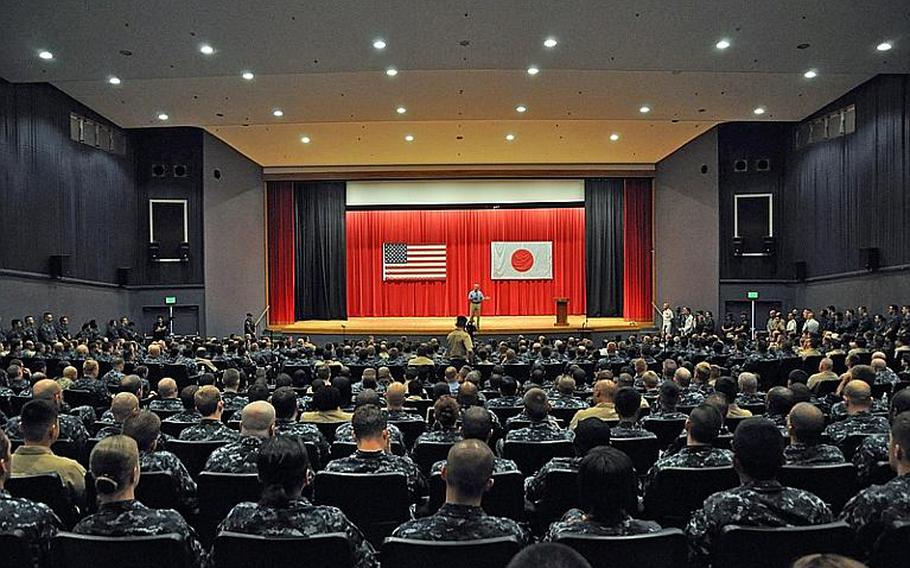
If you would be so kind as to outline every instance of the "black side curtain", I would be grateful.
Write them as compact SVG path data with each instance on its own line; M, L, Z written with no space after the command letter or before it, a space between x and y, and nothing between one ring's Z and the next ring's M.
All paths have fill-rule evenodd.
M585 237L587 312L588 317L622 317L623 303L623 197L624 185L622 179L585 179Z
M346 295L346 241L345 224L346 182L295 182L296 203L295 314L295 320L320 319L347 319Z

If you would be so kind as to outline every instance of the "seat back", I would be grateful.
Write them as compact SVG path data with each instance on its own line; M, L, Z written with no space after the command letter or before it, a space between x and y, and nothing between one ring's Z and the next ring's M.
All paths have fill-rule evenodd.
M551 415L562 423L565 424L569 424L579 410L580 409L574 408L553 408L549 411Z
M213 568L271 568L277 566L299 566L304 558L306 568L353 568L353 561L350 545L344 533L331 533L314 535L307 537L269 537L229 532L221 532L214 540L210 564Z
M482 507L487 514L494 516L510 518L521 522L524 518L524 479L521 473L516 471L493 474L494 485L484 495L482 501ZM429 503L429 510L434 513L439 509L445 501L446 485L440 474L436 473L429 477L430 498Z
M224 441L190 441L175 439L167 442L167 449L176 455L186 467L192 477L196 477L203 469L206 461L214 450L227 443Z
M523 406L503 406L497 407L495 406L489 409L499 420L502 425L505 426L507 420L521 413Z
M90 391L75 389L67 389L63 391L63 397L66 404L73 408L80 406L93 406L96 402L95 397Z
M405 444L407 448L412 448L416 439L426 430L427 425L425 421L409 420L411 421L389 421L389 424L394 424L401 431Z
M446 460L449 450L455 444L448 442L422 442L415 445L413 451L413 457L415 462L425 476L429 474L433 464L438 461Z
M372 474L340 473L322 471L316 474L314 485L314 500L320 504L335 506L342 510L349 519L362 530L369 541L378 547L382 543L382 539L390 534L400 524L410 518L409 506L410 502L405 475L400 473ZM382 497L377 499L377 492L381 489Z
M197 479L197 491L199 506L199 514L196 525L200 538L204 543L209 544L215 536L215 530L219 522L224 519L233 507L240 502L248 501L257 502L262 494L257 474L240 474L201 472Z
M521 545L515 537L500 537L497 538L462 541L429 541L387 538L382 545L381 553L383 565L398 568L425 568L429 566L436 568L463 568L467 566L474 568L504 568L515 554L519 552Z
M869 564L873 568L890 568L907 564L907 544L910 540L910 521L904 520L890 523L876 541Z
M644 505L647 516L658 521L663 526L682 527L688 520L691 512L701 507L705 499L713 493L738 486L739 480L735 470L731 467L693 468L670 468L662 469L651 482L645 495ZM679 489L685 487L685 492Z
M626 454L631 460L635 468L637 474L641 476L646 475L650 469L658 459L659 447L658 441L656 437L637 437L635 438L615 438L611 439L610 445Z
M21 529L16 529L8 533L0 534L0 548L3 552L0 556L0 568L18 568L33 566L33 553L29 541L25 536Z
M802 363L802 368L807 374L811 375L818 372L820 362L825 357L822 355L812 355L805 358Z
M177 414L182 411L176 410L172 410L156 409L154 410L149 410L154 414L159 417L159 419L163 421L172 416Z
M407 408L411 408L416 409L421 417L425 418L427 415L427 410L433 406L434 401L427 399L421 399L417 400L405 400L402 405Z
M712 567L717 568L789 568L794 560L808 554L819 553L834 553L850 556L854 534L848 525L842 521L820 525L799 527L747 527L730 525L723 528L714 546Z
M676 419L649 418L641 421L642 427L652 432L657 436L659 448L665 448L674 442L680 435L683 431L686 420L682 418Z
M828 504L835 514L839 513L848 500L857 492L857 479L854 465L850 462L842 464L807 466L788 465L781 468L778 479L783 485L808 491L816 495Z
M161 425L161 432L176 439L183 430L197 424L197 422L181 422L162 420Z
M868 485L881 485L888 482L896 476L888 461L880 461L873 466L869 474L867 482Z
M547 472L547 492L540 501L536 503L535 514L535 524L542 530L546 530L549 524L561 518L564 513L570 509L579 507L580 503L577 482L578 471L558 469L554 469Z
M178 388L178 392L191 384L190 375L186 366L182 364L165 364L163 367L164 376L172 378L177 384Z
M51 547L52 565L56 568L96 568L100 566L128 566L132 568L189 568L192 564L189 557L189 552L183 537L177 534L166 534L150 536L108 537L61 532L53 539Z
M532 475L551 459L555 457L571 457L575 455L574 444L568 440L532 442L505 440L503 447L503 457L514 461L522 473L526 476Z
M335 440L335 432L339 426L346 423L342 421L336 422L314 422L300 421L306 424L311 424L316 426L330 444Z
M149 507L155 509L180 509L181 505L176 496L176 488L177 480L168 472L142 472L137 486L135 492L136 499L140 502Z
M9 491L12 496L38 502L43 503L52 509L60 519L65 527L73 527L80 517L79 512L60 476L55 473L10 477L5 484L5 489Z
M331 446L331 459L338 459L350 456L356 451L357 447L356 442L344 442L334 441ZM402 456L406 455L406 451L403 445L393 441L390 446L391 450L394 455Z
M600 536L582 535L559 537L556 542L569 546L586 558L593 568L640 568L646 566L650 568L674 568L687 565L687 544L685 535L681 529L671 528L652 533L627 536Z

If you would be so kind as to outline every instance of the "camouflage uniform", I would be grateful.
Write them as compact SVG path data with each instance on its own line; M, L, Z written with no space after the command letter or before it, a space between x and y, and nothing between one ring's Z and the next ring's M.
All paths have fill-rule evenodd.
M771 414L767 413L761 416L761 417L770 421L775 425L784 437L789 437L789 429L787 425L787 416L782 414Z
M179 436L179 440L192 441L235 441L239 439L240 435L238 432L231 429L218 420L210 419L202 419L199 423L182 430Z
M888 384L894 386L900 382L900 377L891 369L887 367L883 369L876 372L876 375L873 383L877 385L882 384Z
M739 406L747 404L751 405L754 404L765 404L766 393L753 393L749 394L743 393L739 393L735 399L735 403Z
M523 409L522 412L515 416L508 418L505 425L506 430L511 430L515 422L530 422L530 419ZM559 422L555 417L548 415L545 420L546 422L550 424L555 428L560 428Z
M195 508L197 485L184 465L175 454L167 451L140 452L139 463L141 473L148 473L161 472L168 473L174 481L178 500L185 509L190 510Z
M320 464L324 464L327 461L330 454L330 445L319 429L314 424L307 424L285 419L278 419L276 422L276 435L294 436L299 438L306 443L312 443L316 445L319 456ZM318 464L312 464L314 467Z
M119 389L121 382L125 375L122 372L112 369L105 374L101 379L102 382L104 382L108 390L115 389Z
M428 494L427 482L415 464L408 458L385 453L381 451L369 452L358 450L350 456L330 461L326 466L325 471L340 473L373 473L377 474L394 473L402 473L406 476L408 490L412 501L416 502Z
M80 521L73 529L73 533L102 536L148 536L175 533L183 536L192 559L192 566L199 567L203 565L206 554L193 528L189 526L180 514L172 509L151 509L135 500L126 500L99 505L98 512Z
M93 398L92 406L99 407L108 406L110 399L110 395L106 385L102 381L83 377L73 382L69 390L80 390L87 391L92 394Z
M841 518L857 532L858 542L865 552L869 552L879 536L890 523L897 520L905 520L910 519L910 474L906 474L881 485L874 485L862 491L848 502L841 513Z
M334 507L312 505L306 498L298 498L290 502L286 508L277 509L250 502L243 502L236 505L218 527L216 534L225 531L273 537L293 537L312 536L331 533L344 533L351 548L354 568L374 568L378 566L373 548L360 531L340 510Z
M393 531L392 537L429 541L465 541L510 536L514 536L523 544L529 543L529 534L511 519L487 515L481 507L446 503L434 515L406 522Z
M514 461L497 457L494 456L493 469L493 474L508 473L508 472L519 471ZM443 468L446 464L448 460L440 460L433 464L430 471L430 476L438 474L441 474Z
M236 412L242 410L249 402L248 397L237 393L226 392L221 395L224 402L224 412Z
M552 408L559 408L580 410L581 409L588 408L588 402L570 395L556 395L549 399Z
M842 401L832 405L829 412L831 422L838 422L844 420L849 417L845 403ZM888 405L883 400L875 399L872 402L871 412L878 414L885 414L889 412Z
M335 442L341 442L354 443L353 426L351 422L345 422L338 426L335 432ZM404 438L399 428L393 424L388 423L387 426L390 436L392 442L399 444L404 448ZM317 427L308 424L312 429Z
M528 427L515 430L509 431L504 439L507 441L526 441L530 442L557 441L563 440L572 441L574 438L574 432L560 428L548 421L532 422Z
M60 433L58 438L72 440L79 449L84 448L87 442L89 435L83 423L79 418L72 416L59 413L58 418ZM16 416L9 419L4 430L9 438L18 440L22 439L22 434L20 428L20 417Z
M110 409L106 409L98 419L98 422L113 423L115 422L112 411Z
M888 448L889 434L875 434L866 437L859 446L854 454L852 461L856 469L858 479L863 486L873 470L879 462L888 461Z
M510 395L488 400L485 405L487 409L494 408L504 408L523 407L523 401L522 397L515 395Z
M526 478L524 483L526 496L526 499L531 502L537 502L543 499L547 493L547 478L550 473L555 470L565 470L577 472L579 468L582 458L580 457L553 457L537 471L533 477Z
M62 523L53 511L45 504L12 497L8 491L0 489L0 533L8 534L14 531L22 531L27 542L32 552L34 566L40 566L48 553L51 540L62 527Z
M168 399L157 399L153 400L149 403L148 410L153 411L181 412L185 409L181 400L177 398L170 398Z
M165 422L198 423L203 419L197 410L193 409L191 410L185 410L177 414L171 416L163 420Z
M102 428L96 433L95 438L102 439L110 436L119 435L123 433L123 427L122 423L117 423L106 426Z
M403 410L386 411L387 417L387 421L392 422L421 422L424 420L419 415Z
M782 486L777 480L748 482L736 488L715 493L706 499L703 507L692 514L686 529L695 564L707 565L713 545L723 526L732 524L759 527L805 526L827 523L833 521L833 515L827 505L815 495L806 491Z
M684 406L696 406L702 404L705 400L706 396L697 387L690 387L687 389L681 389L680 396L678 404Z
M870 434L886 434L890 432L890 426L886 418L880 416L876 416L864 411L850 416L841 421L830 424L824 431L823 435L837 445L842 444L850 435L859 434L869 435Z
M733 453L729 450L714 447L710 445L683 446L678 452L664 456L657 460L648 473L644 483L645 490L655 479L660 471L670 468L693 468L728 467L733 465Z
M801 443L791 443L784 450L784 457L787 465L805 466L816 465L839 464L845 463L845 458L843 453L838 447L827 444L817 444L809 445Z
M627 536L650 533L661 530L660 525L654 521L638 520L626 515L618 524L612 525L603 524L592 518L579 509L571 509L564 514L561 520L551 524L547 533L544 538L545 541L553 541L560 537L567 536L587 535L598 536Z
M641 427L639 422L628 420L621 420L618 424L611 429L611 438L656 438L656 434Z
M671 411L662 409L655 403L649 415L643 418L642 421L653 420L687 420L689 416L684 413L674 410Z
M257 461L263 440L253 436L241 436L239 440L227 444L214 450L207 460L204 468L205 472L243 474L250 473L258 473Z
M415 448L419 444L424 442L447 443L455 443L464 439L459 430L452 428L451 429L441 430L436 430L425 432L419 435L414 444Z

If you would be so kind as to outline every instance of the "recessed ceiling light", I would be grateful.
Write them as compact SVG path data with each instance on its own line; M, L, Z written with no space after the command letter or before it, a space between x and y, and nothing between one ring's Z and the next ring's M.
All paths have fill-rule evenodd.
M816 77L817 77L817 71L813 69L811 69L807 71L802 75L807 79L812 79Z
M248 81L254 79L254 73L250 71L245 71L241 74L242 78Z
M169 119L169 115L167 113L161 112L157 115L158 120L165 121Z
M120 85L122 81L119 77L115 76L111 76L110 78L109 76L108 82L112 85Z
M406 142L411 142L414 140L414 136L409 134L407 136L406 134L404 138Z
M51 52L46 50L43 50L38 53L39 58L43 59L44 60L52 60L54 56Z
M387 76L393 77L397 75L398 74L398 70L397 69L393 67L388 67L385 72Z
M202 44L199 48L199 50L202 54L207 55L212 55L215 51L213 47L207 44Z
M283 117L284 113L281 109L280 109L277 108L272 111L273 116L278 117Z
M729 40L725 39L720 39L715 45L716 48L720 50L724 50L730 47L731 44Z
M555 38L549 37L543 42L544 46L548 48L552 48L556 46L558 42Z
M375 39L372 45L375 49L380 50L385 49L386 45L387 45L385 41L382 39Z
M300 141L304 144L308 144L311 142L311 138L308 136L302 136L300 139Z
M527 73L532 76L538 74L540 70L539 69L539 68L535 66L531 66L527 68Z
M763 107L756 107L752 112L756 115L763 115L766 111L767 110Z
M650 106L644 105L640 107L639 111L644 114L649 113L651 110Z
M396 108L396 112L399 114L405 114L407 111L406 107L400 106Z
M523 113L527 111L527 107L524 105L519 105L514 109L519 113Z
M881 43L877 45L876 49L879 51L887 51L891 49L893 47L891 43L886 41Z
M609 137L610 140L614 142L619 140L620 139L620 135L617 133L611 133Z
M515 139L515 135L510 133L506 135L505 138L508 141L512 141Z

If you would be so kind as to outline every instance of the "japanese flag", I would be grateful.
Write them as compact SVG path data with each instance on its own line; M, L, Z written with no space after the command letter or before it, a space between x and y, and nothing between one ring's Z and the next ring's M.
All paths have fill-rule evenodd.
M552 242L491 242L491 255L492 267L491 272L493 280L545 280L552 279Z

